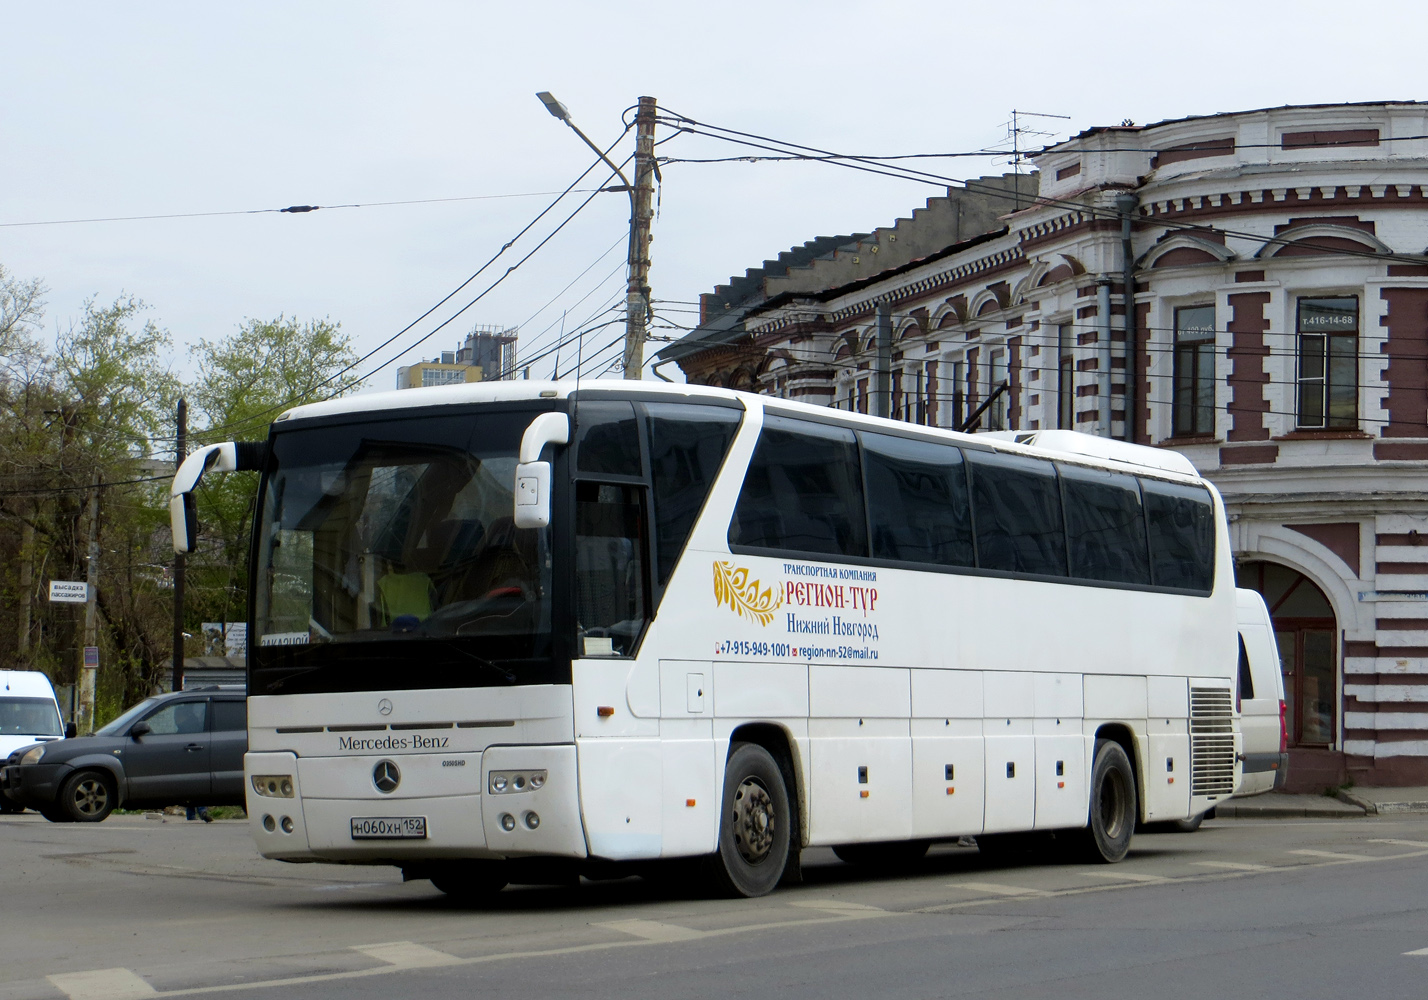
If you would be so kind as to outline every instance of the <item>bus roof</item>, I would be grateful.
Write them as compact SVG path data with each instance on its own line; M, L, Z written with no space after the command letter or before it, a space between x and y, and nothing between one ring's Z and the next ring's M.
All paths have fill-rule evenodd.
M618 393L622 396L659 398L682 397L690 401L715 399L792 415L803 415L877 430L954 440L979 447L1114 466L1126 466L1174 475L1201 478L1191 462L1177 452L1072 431L1050 430L968 434L780 398L715 387L678 383L626 380L548 381L530 380L503 380L427 387L348 396L295 407L277 416L276 422L346 415L373 414L392 410L550 399L569 399L579 388L582 394Z

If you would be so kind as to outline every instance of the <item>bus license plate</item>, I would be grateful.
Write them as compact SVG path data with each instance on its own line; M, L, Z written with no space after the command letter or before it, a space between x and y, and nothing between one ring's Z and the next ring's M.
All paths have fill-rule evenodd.
M351 838L355 840L360 839L427 839L426 817L366 818L353 817L351 821Z

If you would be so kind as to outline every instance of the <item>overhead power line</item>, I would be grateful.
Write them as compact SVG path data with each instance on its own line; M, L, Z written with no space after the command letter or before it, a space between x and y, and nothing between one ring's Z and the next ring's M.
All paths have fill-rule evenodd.
M889 164L720 126L708 125L665 108L668 118L660 120L685 132L778 153L814 154L809 160L883 176L942 186L957 187L1003 200L1017 202L1026 197L1023 193L977 182ZM1136 226L1161 228L1170 231L1230 236L1268 246L1286 246L1295 242L1295 237L1269 236L1196 223L1180 222L1136 216L1133 221ZM1057 207L1096 218L1119 220L1118 210L1075 201L1035 195L1035 205ZM1346 248L1324 248L1323 254L1423 265L1426 257Z
M270 214L306 214L321 210L336 210L510 199L547 196L562 193L553 191L494 194L325 205L292 205L287 207L238 210L223 210L137 215L12 222L0 222L0 228L34 227L102 223L180 219ZM568 193L583 193L599 189L576 189Z

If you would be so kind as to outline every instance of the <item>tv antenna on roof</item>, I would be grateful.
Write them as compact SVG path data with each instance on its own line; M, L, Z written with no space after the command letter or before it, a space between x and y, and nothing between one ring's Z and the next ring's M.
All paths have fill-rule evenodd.
M1025 157L1024 150L1026 146L1023 138L1052 138L1054 133L1030 129L1025 126L1023 119L1031 117L1066 120L1070 120L1070 116L1024 111L1013 109L1009 121L1003 123L1007 130L1007 139L1011 146L1011 155L1004 162L1011 164L1015 173L1020 177ZM1020 189L1019 184L1014 191L1014 208L1020 210Z

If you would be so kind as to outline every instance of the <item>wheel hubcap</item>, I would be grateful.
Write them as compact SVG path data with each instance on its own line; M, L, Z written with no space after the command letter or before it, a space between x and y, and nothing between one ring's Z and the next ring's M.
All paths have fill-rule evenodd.
M74 799L75 805L79 812L85 815L94 815L102 811L107 803L108 793L107 789L102 782L94 779L88 779L79 783L75 790Z
M777 826L774 805L766 789L755 778L746 778L739 786L734 796L733 833L736 846L744 860L751 864L758 864L767 858L773 846Z

